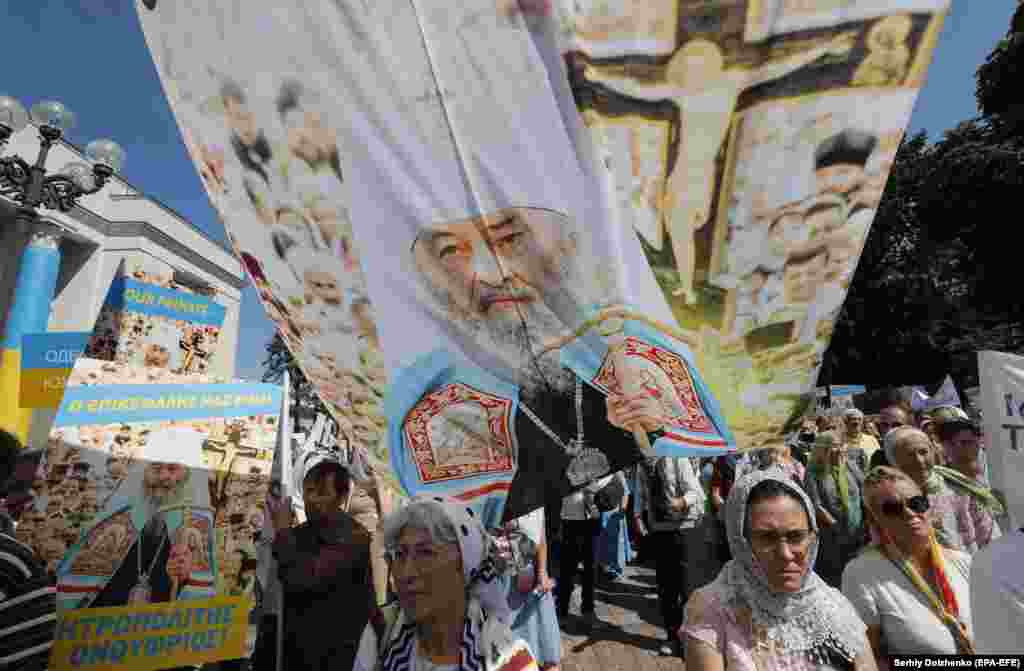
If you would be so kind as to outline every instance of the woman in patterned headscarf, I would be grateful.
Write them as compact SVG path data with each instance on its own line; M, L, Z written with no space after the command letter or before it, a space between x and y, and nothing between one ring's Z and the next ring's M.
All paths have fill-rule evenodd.
M383 520L379 533L383 536L400 608L396 618L389 623L381 619L366 627L353 671L471 671L536 671L538 667L527 644L511 634L506 582L499 578L507 572L498 559L495 541L486 531L474 512L451 499L424 496L416 498Z
M875 661L866 636L866 628L847 599L813 572L820 543L813 505L801 488L779 469L770 469L750 474L737 482L730 494L726 511L728 539L734 559L725 565L715 581L694 593L687 605L684 625L680 632L686 644L687 671L721 669L732 671L758 671L766 669L842 669L875 670Z

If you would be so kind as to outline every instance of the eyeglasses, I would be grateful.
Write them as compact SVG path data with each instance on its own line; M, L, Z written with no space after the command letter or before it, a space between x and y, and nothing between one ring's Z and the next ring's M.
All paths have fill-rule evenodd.
M815 536L814 532L810 530L796 530L785 533L767 532L751 532L751 547L760 552L777 552L782 545L788 546L793 551L799 553L805 551Z
M905 508L916 514L922 514L927 512L930 508L930 503L926 495L918 495L909 498L904 501L897 501L891 500L883 502L880 507L883 514L890 517L895 517L903 515Z
M385 550L385 559L394 567L411 564L419 568L430 567L437 563L441 557L445 555L445 550L453 544L438 544L436 545L419 545L403 547L399 546L392 547Z

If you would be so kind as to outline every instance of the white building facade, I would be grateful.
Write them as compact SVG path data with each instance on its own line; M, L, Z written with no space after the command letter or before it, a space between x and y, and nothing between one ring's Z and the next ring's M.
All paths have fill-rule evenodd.
M19 337L19 313L32 312L35 323L41 323L41 310L48 312L47 332L91 332L112 282L118 273L136 271L172 278L175 284L206 294L226 309L215 358L211 361L209 375L226 378L234 377L244 271L229 247L210 238L174 211L148 197L115 175L100 192L80 198L77 207L67 213L42 209L40 221L28 229L15 219L15 203L0 192L0 333L4 334L6 348ZM35 161L39 146L37 129L31 125L12 136L2 153L18 155L30 163ZM66 164L85 160L75 147L59 141L51 148L46 165L49 174L60 172ZM48 271L33 272L29 267L32 247L50 255ZM37 412L32 427L49 427L48 412ZM32 430L28 437L33 446L39 439L38 431ZM54 265L59 257L55 287L51 290ZM5 357L5 366L13 367Z

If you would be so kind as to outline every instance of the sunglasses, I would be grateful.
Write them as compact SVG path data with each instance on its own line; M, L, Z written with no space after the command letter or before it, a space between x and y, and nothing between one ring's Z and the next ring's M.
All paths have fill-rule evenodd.
M902 515L905 509L909 509L912 513L921 514L926 513L930 508L930 503L926 495L918 495L909 498L904 501L886 501L881 504L880 509L883 514L890 517L896 517Z

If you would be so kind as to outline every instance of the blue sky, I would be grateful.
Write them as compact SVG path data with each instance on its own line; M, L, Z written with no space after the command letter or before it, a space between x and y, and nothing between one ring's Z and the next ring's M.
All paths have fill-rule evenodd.
M168 205L216 239L224 240L223 228L208 201L184 147L147 50L131 0L20 0L9 3L3 22L4 53L19 64L4 67L0 76L0 94L14 95L27 104L43 98L58 98L77 114L78 125L68 138L80 146L97 137L112 137L129 152L124 176L137 188ZM1017 0L954 0L953 9L945 24L939 47L910 125L911 133L924 128L933 137L976 113L974 71L1006 31ZM250 288L244 295L236 374L247 379L259 379L265 346L274 330Z

